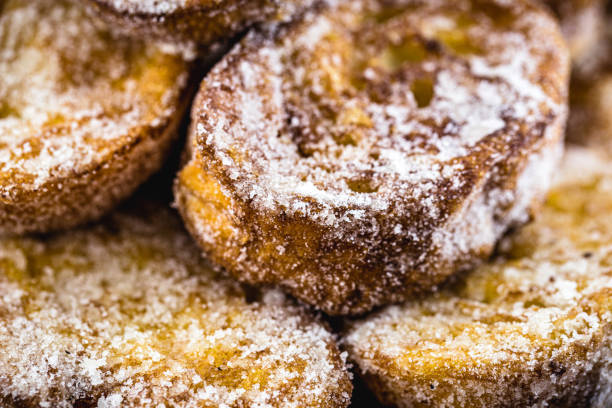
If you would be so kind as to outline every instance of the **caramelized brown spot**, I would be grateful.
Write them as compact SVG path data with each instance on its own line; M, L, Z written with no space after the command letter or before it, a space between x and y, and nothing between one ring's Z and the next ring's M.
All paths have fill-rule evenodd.
M367 178L360 178L362 179L347 180L347 184L353 192L362 193L374 193L378 191L378 188L371 179Z
M433 98L434 94L434 81L430 78L419 78L412 83L411 90L414 96L416 101L419 108L423 108L429 106Z

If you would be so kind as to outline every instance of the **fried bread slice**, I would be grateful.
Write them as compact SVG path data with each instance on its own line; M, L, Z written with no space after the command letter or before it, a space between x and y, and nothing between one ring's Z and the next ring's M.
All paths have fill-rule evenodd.
M9 0L2 3L0 14L0 234L49 231L73 226L99 217L128 195L153 172L159 168L189 101L188 92L190 64L168 47L114 35L106 24L88 16L80 3L61 0Z
M162 1L140 0L88 0L97 12L121 31L143 36L152 36L159 39L187 43L194 42L201 45L212 45L223 42L239 34L254 24L269 21L281 22L290 20L294 16L309 7L316 5L320 0L166 0Z
M278 292L269 291L258 294L244 289L209 268L174 214L162 207L141 205L114 214L100 225L40 238L5 238L0 242L0 406L7 407L205 407L345 407L350 403L351 385L349 375L333 337L319 321Z
M353 323L343 341L362 375L383 402L401 407L549 407L609 407L612 403L612 243L612 176L609 161L592 152L573 149L565 160L562 182L553 189L538 220L507 239L501 247L504 256L477 269L449 288L428 299L392 307Z
M253 32L216 66L204 80L192 111L192 137L195 144L175 185L176 201L190 231L213 261L229 270L238 279L251 284L277 284L297 297L331 314L359 314L379 305L400 301L436 286L453 273L489 255L498 237L509 227L526 221L532 209L542 201L561 150L566 108L569 57L556 21L543 9L531 2L361 0L341 3L284 26Z

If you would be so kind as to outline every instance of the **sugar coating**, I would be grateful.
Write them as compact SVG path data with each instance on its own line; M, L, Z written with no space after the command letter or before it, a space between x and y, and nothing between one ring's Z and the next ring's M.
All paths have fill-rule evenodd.
M226 0L102 0L121 12L136 13L143 13L157 15L162 15L182 9L189 8L220 8L235 7L230 1ZM270 0L266 3L269 7L274 6L278 8L286 7L292 3L296 3L296 1L286 1Z
M172 99L186 79L186 73L176 69L182 65L173 57L162 55L158 48L123 39L114 41L104 27L84 17L82 10L60 3L64 7L43 0L34 2L11 1L4 8L1 19L4 34L1 59L3 115L0 124L0 166L3 178L19 177L34 188L38 187L55 174L86 167L112 153L116 146L128 144L132 128L142 127L171 114L171 107L163 106L165 101ZM178 75L178 86L144 89L155 78L168 82L171 73ZM159 68L147 65L169 63L168 72L156 72ZM12 186L8 185L3 188L9 193ZM115 46L109 54L110 43Z
M566 158L558 181L537 221L505 240L501 246L502 256L464 276L454 285L430 298L392 307L352 323L343 341L359 370L382 400L400 407L516 407L579 406L608 407L612 402L612 211L612 174L609 161L592 151L571 150Z
M239 286L209 269L173 214L164 208L144 205L114 215L103 224L42 239L26 238L3 239L0 245L0 405L50 407L95 406L102 408L121 407L345 407L350 403L351 386L344 359L335 346L333 336L317 321L278 292L272 291L249 295Z
M533 44L520 30L530 21L536 28L553 30L552 23L540 10L529 9L508 31L486 26L492 22L474 22L465 32L458 25L459 14L444 8L445 2L438 1L409 12L399 13L386 24L358 19L386 12L379 2L360 1L310 19L294 28L285 36L279 33L272 40L253 34L216 68L202 85L206 96L224 97L223 89L230 89L235 108L228 112L214 110L225 101L202 99L197 111L199 122L196 129L203 151L222 166L224 176L236 184L236 194L263 210L282 208L289 212L299 212L332 225L351 222L353 218L336 219L330 211L339 207L387 211L400 187L411 198L421 201L434 189L440 177L454 186L462 183L457 175L465 164L459 160L506 126L534 125L548 114L556 116L565 113L560 86L547 93L533 79L545 58L545 47L553 48L559 44ZM435 42L444 30L455 30L471 39L463 48L480 41L486 55L458 55L451 49L439 61L434 58L418 61L421 72L411 74L419 79L432 79L433 95L429 105L419 109L413 92L407 90L407 81L398 78L401 69L390 73L385 64L395 64L389 50L378 53L374 38L360 38L363 50L355 50L352 36L372 31L372 37L390 30L388 42L399 47L413 37L397 26L413 24L419 34ZM372 101L376 95L358 93L348 81L364 81L363 87L384 87L376 80L393 79L388 89L373 89L385 93L383 101ZM377 193L355 191L348 184L359 176L370 179ZM509 7L505 12L518 14L523 5ZM470 13L470 2L464 1L460 8ZM333 138L353 137L357 140L338 141ZM311 208L303 208L310 200L318 205ZM350 64L363 65L350 72ZM437 217L433 202L428 209ZM508 140L515 135L509 130ZM406 60L418 57L407 55Z
M405 299L413 291L431 288L452 273L488 254L499 236L507 227L526 221L533 203L542 198L559 153L566 111L568 57L556 24L548 14L528 2L431 1L427 2L362 0L333 4L329 10L308 14L297 23L251 32L204 80L192 113L192 132L198 145L187 168L200 167L218 182L223 195L236 206L227 210L239 237L227 239L183 206L182 213L205 250L240 279L255 283L277 283L289 289L293 294L334 314L363 312L375 305ZM216 200L192 189L183 195L199 196L202 204ZM191 184L179 177L179 189ZM269 248L285 248L274 256ZM257 254L253 248L260 242L263 249Z
M109 0L108 3L118 10L134 13L136 12L140 13L163 14L174 11L182 7L192 4L196 4L204 6L210 6L213 2L209 0L193 1L195 0Z
M188 64L167 47L114 36L105 24L86 16L80 5L64 1L37 0L33 1L10 0L4 3L0 16L1 47L0 52L0 197L7 207L25 201L36 201L30 195L48 190L47 197L62 189L69 190L71 180L116 165L122 157L140 149L148 152L153 164L172 136L171 125L180 111L180 96L188 83ZM31 229L21 224L10 208L0 206L1 231ZM153 170L143 166L141 173L133 177L127 169L123 182L130 190ZM103 200L122 187L107 185L102 198L90 200ZM141 158L132 156L133 162Z
M320 0L89 0L96 10L119 30L126 31L133 35L152 36L176 42L195 43L204 47L200 49L204 54L210 54L210 44L221 45L255 24L265 22L276 23L289 21L296 15L322 1Z

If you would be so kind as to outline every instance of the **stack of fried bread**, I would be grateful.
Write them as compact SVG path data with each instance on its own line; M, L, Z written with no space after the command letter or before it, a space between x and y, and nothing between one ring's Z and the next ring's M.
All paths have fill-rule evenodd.
M0 408L33 407L355 408L364 407L612 407L612 5L595 0L0 0Z

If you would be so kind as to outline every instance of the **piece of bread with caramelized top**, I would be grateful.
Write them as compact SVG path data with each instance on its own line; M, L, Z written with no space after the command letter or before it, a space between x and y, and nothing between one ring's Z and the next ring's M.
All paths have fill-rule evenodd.
M533 208L542 202L560 153L565 122L569 57L557 24L547 11L530 1L360 0L343 1L286 25L252 32L211 71L203 82L192 111L192 147L175 186L177 203L188 228L212 260L246 283L279 285L295 296L331 314L359 314L383 304L405 300L438 285L450 275L487 257L504 230L527 220Z
M88 16L79 1L51 0L6 0L0 5L0 234L42 232L70 227L99 217L132 192L153 172L159 168L189 101L188 89L190 64L168 47L114 35L104 23Z
M352 387L344 359L335 345L334 338L321 323L279 293L248 291L208 268L175 215L160 206L135 206L115 214L99 225L41 238L4 238L0 245L0 407L186 407L339 408L348 406Z
M133 35L150 36L160 39L188 43L196 43L202 46L223 43L257 23L265 22L286 22L309 7L314 7L321 0L88 0L96 11L110 23L122 31Z
M562 180L553 190L537 221L511 236L501 246L502 256L460 279L455 285L427 299L390 307L373 315L352 323L343 341L362 376L383 402L401 407L612 407L612 174L610 162L591 152L573 149L565 160Z

